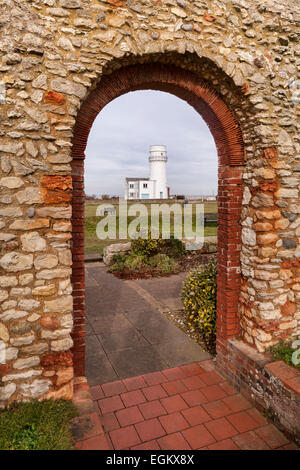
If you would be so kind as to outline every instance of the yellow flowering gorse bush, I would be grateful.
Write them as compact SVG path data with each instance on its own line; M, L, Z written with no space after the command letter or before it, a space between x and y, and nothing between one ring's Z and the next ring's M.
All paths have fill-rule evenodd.
M183 283L182 294L182 300L184 307L186 322L188 326L197 330L202 338L207 349L211 352L215 352L216 336L216 304L217 282L217 265L216 260L212 260L208 265L195 268L190 272Z

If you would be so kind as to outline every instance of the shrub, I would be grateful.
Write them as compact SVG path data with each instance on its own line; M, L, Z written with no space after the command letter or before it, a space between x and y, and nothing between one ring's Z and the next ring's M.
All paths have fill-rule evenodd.
M151 233L149 233L147 239L139 238L132 242L132 252L143 256L150 257L155 255L161 253L173 258L177 258L185 253L185 249L184 245L180 240L173 237L169 239L156 238L151 238Z
M215 259L204 267L198 267L192 270L188 275L183 284L182 293L182 299L184 307L187 325L195 328L198 332L203 340L206 347L210 352L215 353L216 335L216 303L217 281L217 264Z
M141 271L142 267L143 269L146 263L147 265L147 260L145 256L133 253L128 255L127 255L125 260L124 267L130 270L130 271L137 272Z
M125 268L125 264L127 256L128 255L124 255L116 254L113 257L113 264L107 269L111 272L116 271L123 271Z
M175 272L176 268L176 264L173 259L169 258L167 255L160 253L156 255L149 259L149 265L153 267L159 269L163 274L167 274Z
M160 253L163 253L167 255L172 258L177 258L185 254L186 252L185 247L181 240L172 237L169 239L165 239L167 240L160 239L160 244L159 249Z
M138 238L132 241L132 253L148 257L152 256L158 253L159 251L160 240L158 239L152 239L150 234L149 233L148 238L144 239L142 238Z
M164 274L169 274L177 271L177 263L166 255L159 253L156 256L148 257L134 253L123 255L114 255L113 260L113 264L109 268L109 272L114 273L121 273L119 272L128 273L139 273L144 274L148 273L153 275Z
M132 241L131 250L130 254L122 255L118 254L113 256L113 264L108 270L118 276L121 273L137 273L154 275L165 274L169 274L177 271L177 264L173 258L177 258L185 252L183 243L179 240L173 238L166 240L158 238L156 239L151 238L151 233L148 231L148 238L138 238Z

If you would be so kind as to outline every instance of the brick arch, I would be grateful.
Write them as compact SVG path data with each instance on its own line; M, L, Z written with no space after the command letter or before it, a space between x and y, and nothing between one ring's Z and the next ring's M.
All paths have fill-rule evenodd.
M217 347L220 352L226 352L226 340L238 336L240 331L238 311L238 304L240 289L240 255L241 231L239 223L242 198L242 173L244 162L244 150L242 133L233 113L223 100L209 84L203 81L194 73L171 65L155 64L145 64L124 67L102 78L95 89L90 93L79 110L74 129L73 145L72 149L73 207L72 225L73 231L73 272L72 277L74 305L74 328L73 332L74 348L73 347L75 375L85 375L85 335L84 331L85 317L84 292L84 154L90 130L96 117L103 108L114 99L130 91L149 89L169 92L186 101L200 114L207 124L214 138L218 154L219 167L218 172L218 216L219 220L218 231L218 287L217 310Z

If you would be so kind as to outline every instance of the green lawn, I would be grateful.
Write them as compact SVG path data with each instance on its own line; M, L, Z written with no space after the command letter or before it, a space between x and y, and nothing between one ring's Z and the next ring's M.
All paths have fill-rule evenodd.
M120 242L124 243L129 240L123 240L116 239L115 241L110 239L104 240L99 240L96 234L96 227L101 218L96 216L96 210L99 204L91 204L89 203L85 205L85 254L98 254L102 255L104 247L111 244ZM211 223L205 226L205 236L217 236L217 224ZM217 202L205 202L205 213L217 213ZM133 217L128 217L128 224L135 218ZM172 224L174 220L171 214L171 234L172 232ZM118 214L117 216L117 227L118 225Z
M36 400L26 403L15 403L8 409L0 411L0 450L72 450L74 447L74 441L71 430L70 421L73 417L77 416L77 410L71 401L60 399L58 400L45 400L40 402Z

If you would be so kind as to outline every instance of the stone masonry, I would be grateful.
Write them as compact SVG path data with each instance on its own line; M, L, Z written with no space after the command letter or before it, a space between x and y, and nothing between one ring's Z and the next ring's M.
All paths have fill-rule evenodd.
M84 369L78 366L84 357L83 174L84 149L93 120L104 105L121 94L135 89L150 88L174 93L194 106L207 122L214 136L219 156L219 228L218 355L227 354L226 340L238 336L261 353L282 338L297 338L300 333L300 175L299 106L300 96L299 57L299 2L295 0L214 0L210 1L170 0L0 0L0 137L0 353L2 360L0 364L0 405L5 406L15 400L55 397L73 398L73 366L77 367L76 375L84 375Z

